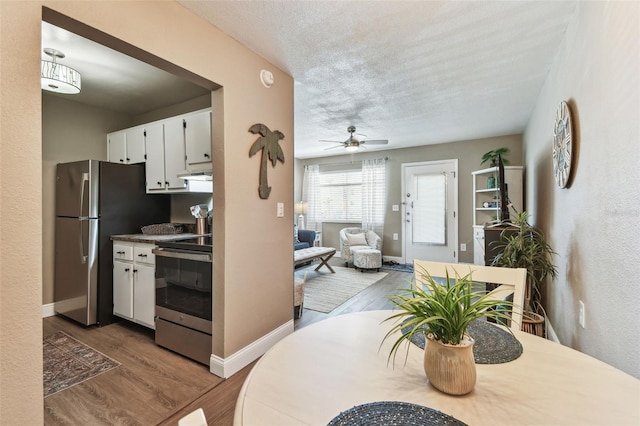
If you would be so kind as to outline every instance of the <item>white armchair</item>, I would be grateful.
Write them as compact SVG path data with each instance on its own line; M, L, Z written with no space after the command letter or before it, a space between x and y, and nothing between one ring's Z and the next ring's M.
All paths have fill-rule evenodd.
M375 249L377 250L381 250L382 242L382 238L372 231L367 231L361 228L355 227L351 227L347 228L343 228L340 232L340 248L341 256L344 261L346 266L349 266L349 263L353 263L353 255L352 248L358 247Z

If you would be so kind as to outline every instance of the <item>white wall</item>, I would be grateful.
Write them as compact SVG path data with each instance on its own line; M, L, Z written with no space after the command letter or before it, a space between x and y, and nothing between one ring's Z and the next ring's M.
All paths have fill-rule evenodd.
M533 221L543 229L557 253L558 280L548 285L545 305L554 328L562 343L600 359L635 376L640 377L640 345L637 338L637 331L640 324L640 296L638 251L640 207L640 106L640 65L640 2L579 2L572 22L535 107L524 135L528 209L533 213ZM551 159L553 122L557 106L561 100L567 100L573 112L577 147L573 183L569 189L559 189L553 180ZM579 300L585 303L586 326L583 330L577 322Z

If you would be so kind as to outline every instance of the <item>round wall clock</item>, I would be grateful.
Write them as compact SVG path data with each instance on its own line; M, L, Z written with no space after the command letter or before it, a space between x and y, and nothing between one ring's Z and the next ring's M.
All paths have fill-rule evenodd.
M573 144L573 129L571 115L569 108L566 102L562 101L559 105L556 112L553 141L553 156L552 156L555 181L560 188L566 188L571 173Z

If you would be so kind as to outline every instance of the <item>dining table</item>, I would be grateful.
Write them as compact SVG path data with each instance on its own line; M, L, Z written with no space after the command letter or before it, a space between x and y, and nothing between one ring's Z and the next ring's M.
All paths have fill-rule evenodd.
M351 313L329 318L298 330L279 341L258 361L246 379L237 400L234 418L234 425L287 425L390 424L378 412L399 418L401 424L536 425L640 425L640 380L591 356L555 342L517 330L507 334L522 346L514 356L496 363L476 363L476 384L470 393L460 396L448 395L431 386L423 368L424 350L412 342L403 343L395 359L389 357L390 349L397 336L383 339L396 320L384 321L397 311L386 310ZM415 423L401 420L409 412L430 415Z

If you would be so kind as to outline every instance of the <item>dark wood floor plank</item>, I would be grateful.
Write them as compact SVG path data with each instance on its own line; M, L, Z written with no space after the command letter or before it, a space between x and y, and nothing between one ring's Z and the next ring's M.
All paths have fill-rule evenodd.
M196 400L161 423L164 426L168 426L177 424L178 420L195 410L202 407L209 425L224 426L233 424L234 413L238 395L247 377L257 361L254 361L211 391L203 395Z

